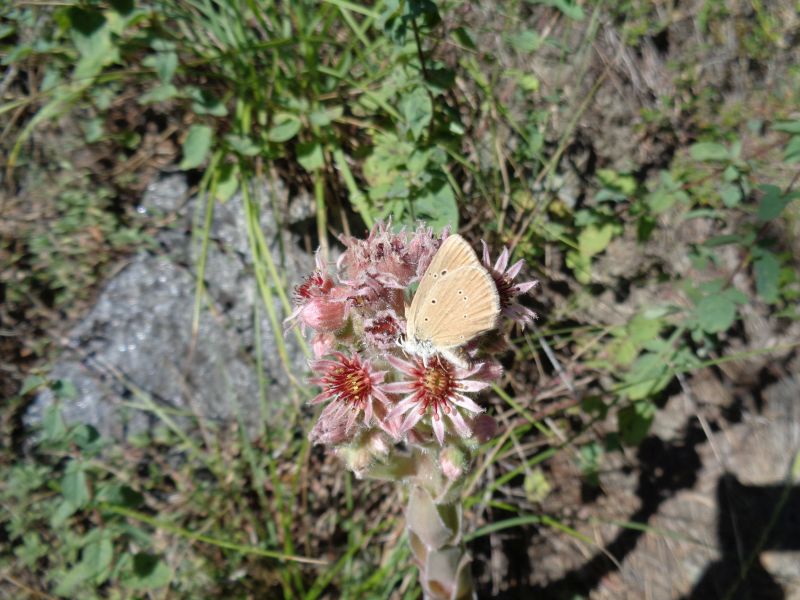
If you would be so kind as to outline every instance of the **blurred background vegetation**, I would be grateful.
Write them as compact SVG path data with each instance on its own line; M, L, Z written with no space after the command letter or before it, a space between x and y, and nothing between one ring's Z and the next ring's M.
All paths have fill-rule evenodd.
M361 234L378 220L457 227L474 244L508 245L543 285L528 303L541 315L537 327L513 335L504 382L483 400L502 425L500 438L488 444L468 492L470 543L485 596L587 595L633 548L608 544L630 533L668 540L681 535L649 525L665 491L691 488L701 468L679 454L647 455L655 442L695 448L753 415L767 420L763 390L798 373L800 207L800 19L795 1L722 0L666 1L536 0L502 2L187 0L46 2L5 2L0 9L0 273L0 361L3 407L0 422L0 591L9 597L89 597L419 598L392 489L357 481L305 439L314 414L302 404L312 392L295 379L285 422L259 422L255 436L244 433L250 414L223 425L173 420L168 410L152 408L161 425L130 439L107 439L90 425L62 420L56 402L31 429L24 414L42 388L65 401L76 397L74 385L48 376L70 327L91 307L103 285L133 253L157 251L156 233L166 224L136 209L147 186L165 173L183 173L202 205L191 234L197 248L194 332L205 315L206 260L216 204L244 202L252 273L277 338L283 330L271 299L289 297L291 278L272 257L260 226L256 185L279 181L290 195L311 198L310 217L302 226L308 247L335 254L337 233ZM785 472L798 448L789 446L759 459ZM620 483L607 473L633 472L652 478ZM686 422L653 432L663 413ZM626 506L628 517L606 518L608 505ZM789 497L781 494L767 512L778 516ZM745 583L753 562L743 561L737 573ZM702 440L695 440L689 422L701 425Z

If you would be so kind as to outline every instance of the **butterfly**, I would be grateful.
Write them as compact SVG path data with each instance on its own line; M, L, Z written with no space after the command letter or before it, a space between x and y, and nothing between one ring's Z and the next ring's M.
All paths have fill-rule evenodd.
M473 249L459 234L449 236L438 249L422 278L410 305L406 311L406 334L401 344L405 351L420 357L426 366L429 359L438 354L455 364L466 368L468 364L462 347L478 336L496 327L500 310L500 300L494 278L481 263Z

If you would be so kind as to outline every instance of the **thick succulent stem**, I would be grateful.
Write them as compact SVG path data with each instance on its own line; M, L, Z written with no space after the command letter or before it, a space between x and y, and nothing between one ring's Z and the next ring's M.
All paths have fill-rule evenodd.
M470 568L471 560L464 543L462 532L462 506L460 497L451 487L429 455L419 453L417 457L419 461L417 475L411 484L406 512L406 520L409 542L419 573L420 581L426 600L468 600L476 597Z

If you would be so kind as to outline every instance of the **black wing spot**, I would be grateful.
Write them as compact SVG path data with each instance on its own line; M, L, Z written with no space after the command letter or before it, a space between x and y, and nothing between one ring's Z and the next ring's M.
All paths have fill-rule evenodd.
M466 315L465 313L463 316L464 319L467 319L468 317L467 313Z
M427 318L426 316L424 319L425 322L428 322L429 320L428 316Z
M436 299L431 299L431 304L435 304L437 303Z
M458 292L459 295L463 294L463 290L459 289Z
M441 271L441 275L443 276L447 274L447 270L445 269Z
M438 278L438 274L434 273L433 272L432 276L434 279Z

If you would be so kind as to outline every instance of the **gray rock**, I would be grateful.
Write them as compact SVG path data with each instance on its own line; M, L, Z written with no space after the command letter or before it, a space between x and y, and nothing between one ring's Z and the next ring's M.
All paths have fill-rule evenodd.
M201 222L206 203L195 197L187 201L187 185L182 176L170 176L150 186L138 212L156 217L173 216L173 225L156 236L160 252L140 252L106 284L93 308L68 336L68 349L52 369L51 378L70 380L78 391L74 398L62 401L62 413L67 421L92 424L104 435L118 440L153 426L160 418L157 413L166 409L171 419L190 429L197 418L205 428L236 420L240 414L251 435L260 432L267 416L262 409L268 405L271 417L290 403L292 393L287 371L297 374L306 370L306 358L294 333L285 335L288 369L278 354L278 337L284 332L274 331L257 288L247 234L244 201L239 193L226 203L215 206L204 280L208 291L197 334L193 339L192 325L196 286L195 267L201 240L191 238L192 222ZM277 224L269 202L260 201L260 226L279 271L289 279L280 285L288 291L313 267L313 258L300 249L299 243ZM49 389L38 396L29 410L27 420L30 425L41 419L44 409L55 400ZM265 387L261 396L255 353L255 313L259 319ZM281 321L287 315L271 280L274 309ZM263 199L268 192L262 190L253 197Z

